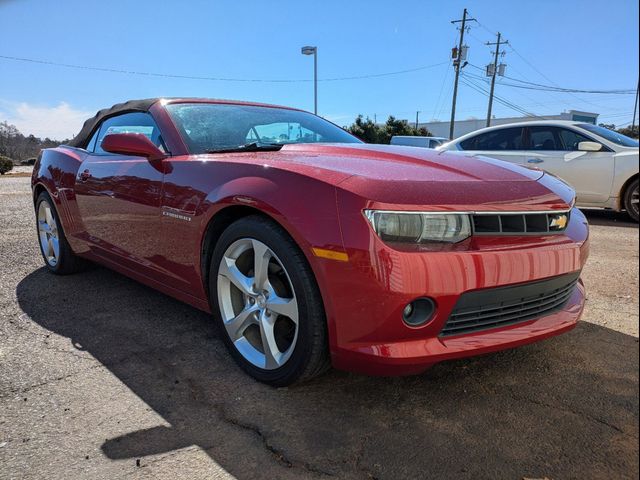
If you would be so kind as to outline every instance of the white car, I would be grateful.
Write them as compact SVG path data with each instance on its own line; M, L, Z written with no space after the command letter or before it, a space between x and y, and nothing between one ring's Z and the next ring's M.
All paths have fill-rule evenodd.
M441 145L449 140L448 138L440 137L414 136L392 136L390 143L392 145L411 146L435 149L437 147Z
M457 151L470 155L482 155L514 163L538 167L562 179L573 187L577 194L577 206L585 208L595 207L617 210L626 210L633 219L638 221L638 188L639 154L638 141L611 130L588 123L568 121L529 121L486 128L470 133L437 147L441 151Z

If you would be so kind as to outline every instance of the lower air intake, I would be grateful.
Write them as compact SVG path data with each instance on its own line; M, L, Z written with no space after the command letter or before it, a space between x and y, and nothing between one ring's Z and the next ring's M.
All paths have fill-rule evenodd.
M527 321L548 315L561 309L568 301L575 289L581 272L577 272L541 281L507 287L503 287L479 290L468 292L461 295L443 329L440 335L445 336L464 334L481 330L492 329Z

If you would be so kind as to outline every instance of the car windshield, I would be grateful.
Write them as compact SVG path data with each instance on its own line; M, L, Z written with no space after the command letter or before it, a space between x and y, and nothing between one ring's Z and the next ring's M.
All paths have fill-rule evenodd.
M165 106L192 153L197 154L220 151L246 150L247 146L273 146L298 143L363 143L355 137L333 124L317 116L301 111L272 107L230 104L200 103L174 103ZM259 151L256 147L251 151Z
M607 128L591 124L579 124L577 126L592 133L599 135L607 140L619 145L627 147L633 147L638 148L639 144L638 140L633 139L629 137Z

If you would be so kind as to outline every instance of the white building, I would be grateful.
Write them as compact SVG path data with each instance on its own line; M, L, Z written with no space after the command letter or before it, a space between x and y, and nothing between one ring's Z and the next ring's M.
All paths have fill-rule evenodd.
M596 124L599 114L574 110L569 110L558 115L500 118L492 118L491 122L491 126L525 121L544 120L562 120L579 121L587 123ZM486 118L479 119L473 118L474 119L456 120L454 131L454 138L458 137L479 129L486 127ZM427 128L433 136L449 138L450 121L438 121L434 122L419 123L419 126Z

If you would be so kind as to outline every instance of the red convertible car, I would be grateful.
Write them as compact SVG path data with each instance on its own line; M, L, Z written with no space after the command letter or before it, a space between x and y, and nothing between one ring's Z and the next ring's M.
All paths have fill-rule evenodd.
M152 99L126 102L98 112L68 145L43 151L35 166L32 182L39 241L46 267L55 274L78 272L86 260L100 263L213 315L232 356L252 377L272 385L285 385L311 378L332 365L341 369L381 375L420 373L436 362L515 347L564 332L574 327L583 309L584 289L579 275L588 255L588 227L584 215L574 207L574 191L552 175L486 158L470 158L411 147L368 145L320 117L295 109L259 104L203 99Z

